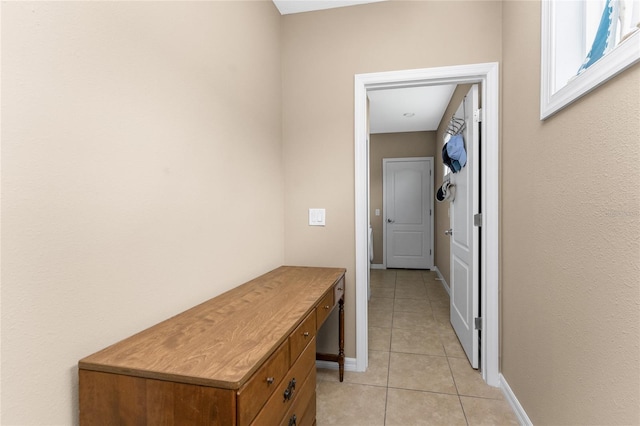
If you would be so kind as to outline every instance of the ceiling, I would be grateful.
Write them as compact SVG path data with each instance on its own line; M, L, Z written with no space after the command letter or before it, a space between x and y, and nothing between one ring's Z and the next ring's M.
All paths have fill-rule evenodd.
M273 0L281 15L292 14L326 9L364 4L384 1L386 0L353 0L349 1L337 0Z
M377 90L371 90L367 93L370 103L370 133L392 133L418 131L435 131L438 127L455 89L456 85L439 85L437 86L430 86Z
M456 85L441 85L392 89L368 90L368 95L370 103L370 130L371 134L380 133L391 133L421 131L432 131L436 130L454 91ZM299 13L378 2L387 0L353 0L349 1L337 0L272 0L282 15Z

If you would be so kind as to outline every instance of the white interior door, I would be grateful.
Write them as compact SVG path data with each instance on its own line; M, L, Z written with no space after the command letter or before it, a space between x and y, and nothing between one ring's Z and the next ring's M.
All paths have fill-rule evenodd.
M433 263L433 157L383 159L383 169L384 249L385 265L389 268L432 269Z
M456 117L464 118L466 125L463 135L467 158L466 166L456 173L450 173L451 183L455 185L455 198L450 204L451 269L450 274L450 321L473 368L478 368L479 348L479 332L475 326L475 319L478 315L479 307L479 282L478 278L479 250L478 227L474 226L474 214L479 213L479 140L478 86L474 84L456 112Z

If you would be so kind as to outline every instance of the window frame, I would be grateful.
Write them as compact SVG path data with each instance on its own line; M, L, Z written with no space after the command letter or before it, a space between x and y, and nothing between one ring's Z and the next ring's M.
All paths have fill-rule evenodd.
M619 44L610 52L574 78L561 88L555 89L554 80L556 73L555 52L557 35L555 31L555 4L564 0L544 0L540 3L542 8L541 37L541 82L540 119L545 120L616 75L640 61L640 31L636 31L624 41Z

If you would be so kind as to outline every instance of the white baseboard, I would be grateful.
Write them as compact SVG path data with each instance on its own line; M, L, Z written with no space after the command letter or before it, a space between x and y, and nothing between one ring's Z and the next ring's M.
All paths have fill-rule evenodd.
M501 373L499 376L500 386L505 397L508 402L512 408L517 418L520 425L527 426L532 426L533 424L526 413L513 392L506 380Z
M386 269L385 265L383 264L370 264L370 269Z
M435 266L431 269L433 270L437 273L438 277L438 279L441 283L446 292L450 295L450 289L446 281L437 267L438 266Z
M338 370L339 366L336 362L316 360L316 367L319 368L325 369ZM344 364L345 371L357 372L356 363L356 358L351 358L345 357L345 366Z

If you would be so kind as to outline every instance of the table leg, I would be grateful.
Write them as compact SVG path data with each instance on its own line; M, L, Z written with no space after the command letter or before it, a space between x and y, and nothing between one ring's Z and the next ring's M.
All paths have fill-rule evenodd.
M338 356L339 370L339 374L340 382L343 382L344 374L344 358L345 360L344 351L344 298L341 298L339 302L339 352Z

